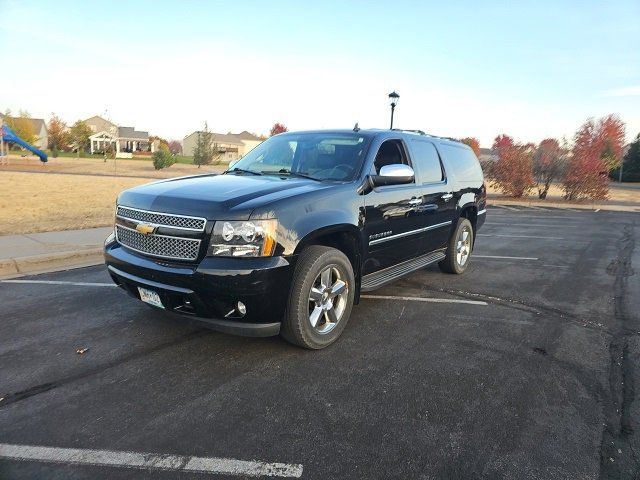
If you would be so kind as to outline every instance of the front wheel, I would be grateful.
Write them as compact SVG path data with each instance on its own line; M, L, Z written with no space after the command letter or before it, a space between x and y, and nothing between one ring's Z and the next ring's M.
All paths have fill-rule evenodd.
M445 259L438 263L442 272L457 274L462 274L468 266L473 247L474 237L473 226L469 220L461 217L458 221L455 231L449 240Z
M322 349L334 342L340 335L348 322L353 304L355 291L355 283L353 269L349 260L342 252L336 249L322 246L311 246L304 250L299 257L293 276L287 309L282 326L282 336L293 344L310 349Z

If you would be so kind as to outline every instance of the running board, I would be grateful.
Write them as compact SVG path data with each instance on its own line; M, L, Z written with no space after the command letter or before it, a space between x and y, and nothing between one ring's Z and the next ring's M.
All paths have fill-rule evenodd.
M363 276L361 284L361 291L365 292L377 289L384 285L404 276L412 272L444 259L445 257L444 251L440 250L404 262L394 266L375 272Z

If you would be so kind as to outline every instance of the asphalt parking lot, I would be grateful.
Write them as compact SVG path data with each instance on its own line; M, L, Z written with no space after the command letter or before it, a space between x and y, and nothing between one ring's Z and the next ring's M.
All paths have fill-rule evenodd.
M298 349L277 338L242 338L211 332L177 317L147 308L111 285L104 267L92 267L25 278L26 283L0 283L0 462L0 478L235 478L255 475L325 479L352 478L474 478L557 479L636 478L640 475L639 404L634 391L640 388L640 248L635 245L640 226L638 214L515 207L493 207L478 238L471 266L464 276L444 275L435 267L415 273L362 299L340 341L319 353Z

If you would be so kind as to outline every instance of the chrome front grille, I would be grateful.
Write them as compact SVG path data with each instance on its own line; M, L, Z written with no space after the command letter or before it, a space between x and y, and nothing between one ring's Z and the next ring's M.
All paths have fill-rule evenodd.
M170 227L185 230L200 231L204 231L206 223L206 219L198 217L187 216L148 211L121 206L117 206L116 212L116 216L125 219L148 223L160 226Z
M201 240L195 239L162 235L155 234L149 235L142 234L135 230L116 224L115 228L117 241L124 246L140 253L156 257L170 259L195 261L198 257Z

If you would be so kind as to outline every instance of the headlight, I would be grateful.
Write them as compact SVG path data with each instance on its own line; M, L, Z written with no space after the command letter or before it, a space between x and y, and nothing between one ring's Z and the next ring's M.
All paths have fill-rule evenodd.
M214 227L208 251L208 256L243 257L272 256L275 251L277 219L270 220L234 221L216 221Z

